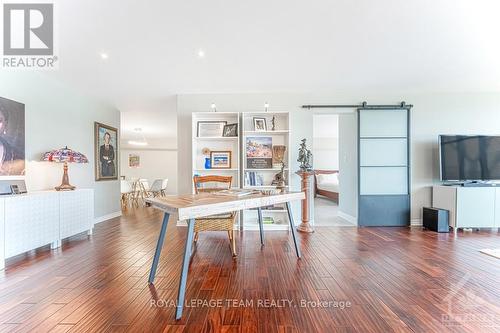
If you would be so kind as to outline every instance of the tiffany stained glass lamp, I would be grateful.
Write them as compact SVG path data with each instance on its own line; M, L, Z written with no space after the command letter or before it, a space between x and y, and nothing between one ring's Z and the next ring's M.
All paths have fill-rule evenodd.
M65 148L58 149L47 152L43 154L42 161L54 162L59 163L64 163L63 169L63 173L62 182L60 186L55 187L56 191L67 190L74 190L75 186L70 185L69 181L68 170L68 163L88 163L87 157L83 154L70 149L66 146Z

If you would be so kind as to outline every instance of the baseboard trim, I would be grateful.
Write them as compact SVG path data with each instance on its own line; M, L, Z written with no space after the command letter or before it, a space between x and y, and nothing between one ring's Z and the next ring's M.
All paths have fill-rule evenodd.
M357 225L358 223L357 218L353 216L348 214L341 211L338 211L338 217L339 217L353 224L353 225Z
M94 224L97 224L108 220L114 218L119 217L123 214L122 213L121 211L116 211L118 212L115 212L98 217L94 219Z
M410 224L411 227L421 227L423 224L422 219L418 218L416 219L411 219Z

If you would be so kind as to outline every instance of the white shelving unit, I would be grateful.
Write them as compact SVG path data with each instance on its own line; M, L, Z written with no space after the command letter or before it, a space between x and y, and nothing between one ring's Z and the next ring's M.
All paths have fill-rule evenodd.
M288 187L291 177L290 168L290 123L289 112L245 112L241 114L241 159L241 183L243 188L254 189L267 189L274 188L271 183L275 175L281 169L275 167L264 169L261 168L257 169L248 168L246 153L246 146L247 138L252 137L272 137L272 145L282 145L286 146L285 157L285 180ZM275 220L273 224L264 224L264 228L270 230L288 230L288 219L287 212L283 204L277 210L262 209L263 217L271 217ZM242 228L248 230L258 230L258 219L257 210L243 210L242 217ZM254 172L262 176L263 185L259 186L245 184L246 172ZM254 118L266 118L267 131L255 131L254 126ZM275 130L272 130L272 121L273 115L275 118Z
M291 178L290 169L290 125L288 112L198 112L192 114L192 175L228 175L233 176L233 187L237 188L260 189L267 189L276 188L271 183L276 173L280 171L278 167L254 169L248 169L246 163L246 137L272 137L272 145L286 145L285 158L285 174L287 189ZM199 121L225 121L229 124L238 123L238 137L197 137L197 126ZM207 148L212 151L232 151L231 169L205 169L205 157L202 153L202 148ZM275 224L264 224L264 228L268 230L288 230L288 215L283 204L274 209L262 209L263 217L273 217ZM258 230L258 219L257 210L244 210L239 218L240 224L240 229L253 230ZM263 185L259 186L251 186L245 183L245 173L252 171L262 175ZM268 131L254 131L253 117L266 119ZM272 120L275 116L275 131L272 130Z
M232 187L238 188L241 186L240 179L240 117L238 112L198 112L192 114L192 176L197 175L225 175L233 177ZM199 121L226 121L228 125L238 123L238 137L198 137L197 129ZM201 153L203 148L207 148L211 151L231 151L231 168L227 169L205 169L205 158L210 156L205 156ZM194 186L193 191L194 194Z

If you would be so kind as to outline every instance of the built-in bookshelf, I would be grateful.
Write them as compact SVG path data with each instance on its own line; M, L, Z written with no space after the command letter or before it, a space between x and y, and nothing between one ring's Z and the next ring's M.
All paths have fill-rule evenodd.
M281 166L272 161L272 154L268 157L271 161L256 161L265 162L259 167L247 165L247 138L254 138L254 141L264 140L269 142L271 151L273 145L286 146L283 158L285 165L284 169L285 185L287 190L291 179L290 166L290 125L288 112L198 112L192 114L192 175L227 175L233 177L233 187L260 190L271 189L277 187L272 182L276 174L280 172ZM271 206L262 208L265 229L272 230L288 230L288 216L284 205ZM212 151L231 151L231 167L226 169L205 168L205 159L211 156L202 154L205 148ZM236 137L226 137L216 133L199 133L198 127L200 123L212 122L215 129L218 121L228 124L237 124L238 129ZM240 229L253 230L258 230L258 215L256 209L244 210L238 219ZM254 118L260 119L259 125L265 124L266 128L254 127ZM253 173L252 182L248 177ZM274 116L274 130L272 122ZM259 181L255 181L256 175Z
M237 112L197 112L192 114L192 176L199 175L216 175L233 176L232 187L237 188L241 187L240 178L240 114ZM206 168L206 160L211 155L202 153L204 149L208 151L220 152L231 151L230 168ZM218 122L223 122L228 125L237 124L236 136L225 136L221 133L216 133ZM214 130L205 130L201 127L201 133L199 127L205 124L213 124Z
M272 183L276 174L280 172L281 166L271 157L271 162L266 158L267 154L255 154L265 156L255 158L248 156L249 145L254 150L260 150L254 147L266 146L265 151L269 145L272 151L272 146L284 146L285 150L283 158L285 183L287 190L291 179L290 166L290 121L288 112L243 112L240 121L242 126L241 131L241 183L243 188L261 190L275 188ZM283 204L271 207L266 207L262 209L265 229L283 230L288 228L288 221L287 212ZM242 211L242 223L243 229L252 230L258 230L258 215L256 209ZM261 126L264 121L264 128Z

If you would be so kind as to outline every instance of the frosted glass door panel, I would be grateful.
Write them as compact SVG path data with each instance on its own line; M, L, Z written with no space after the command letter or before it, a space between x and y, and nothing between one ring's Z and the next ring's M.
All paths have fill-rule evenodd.
M360 139L360 166L407 166L407 139Z
M366 137L407 137L407 111L397 110L360 110L360 132L359 134L361 138Z
M407 180L408 171L406 167L360 167L360 195L408 195L408 178Z

